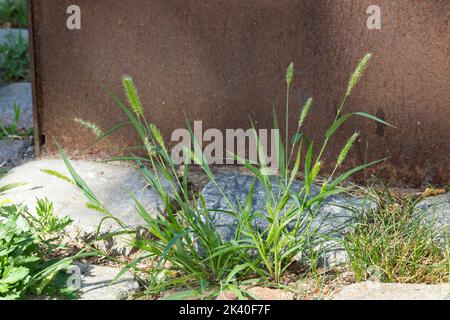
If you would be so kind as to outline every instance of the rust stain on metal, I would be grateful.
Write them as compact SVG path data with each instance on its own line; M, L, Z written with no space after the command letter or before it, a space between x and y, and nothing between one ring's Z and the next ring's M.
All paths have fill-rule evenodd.
M361 141L352 154L351 163L355 164L389 156L382 174L397 184L414 185L429 183L449 185L450 179L448 161L450 154L450 98L448 64L449 58L447 0L380 0L376 3L382 8L382 30L368 30L366 9L374 1L364 0L341 1L289 0L202 0L167 1L163 0L69 0L31 0L35 103L37 134L47 137L45 148L51 152L56 148L49 137L53 136L71 153L82 152L93 137L72 121L79 116L108 130L124 117L100 86L105 85L122 98L120 82L123 73L133 76L140 91L147 116L162 129L165 136L169 139L173 129L185 127L184 112L193 120L203 120L205 128L249 128L249 115L263 128L270 128L272 124L272 109L274 104L282 117L284 101L283 78L286 66L293 60L297 68L293 97L292 120L296 119L298 110L309 96L314 96L316 103L306 131L316 140L322 139L357 61L369 50L375 57L348 103L346 111L363 111L379 115L398 128L381 127L364 119L357 119L346 125L331 145L328 160L332 161L353 131L362 131ZM66 28L66 8L73 3L80 6L82 14L82 30L71 31ZM136 144L136 136L123 129L115 138L115 143ZM107 145L100 145L88 152L97 155L112 153Z

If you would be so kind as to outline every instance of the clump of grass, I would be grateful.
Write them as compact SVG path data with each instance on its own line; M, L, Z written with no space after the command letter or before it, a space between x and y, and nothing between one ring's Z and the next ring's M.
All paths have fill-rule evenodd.
M6 34L6 42L0 46L0 73L2 76L2 81L5 82L27 80L29 77L29 67L30 63L28 42L20 32L17 37L12 33Z
M143 143L134 150L145 150L146 157L131 155L119 160L128 160L136 164L150 187L158 193L164 205L164 211L156 217L152 217L137 199L133 198L137 211L146 223L146 233L151 234L151 240L137 236L132 244L143 252L142 256L125 267L118 277L128 270L136 267L142 260L153 259L157 262L150 272L148 292L156 293L172 287L188 286L199 288L213 296L219 294L221 290L231 290L243 298L242 286L248 285L249 278L270 284L281 285L285 274L300 253L309 266L308 271L313 272L317 264L318 250L327 239L312 228L312 224L322 204L327 197L346 191L338 186L353 174L381 161L359 166L341 174L336 178L331 175L318 194L312 195L312 190L322 167L322 156L337 129L354 115L362 116L387 125L384 121L363 112L347 114L342 113L345 101L366 67L372 55L368 54L357 68L335 119L327 132L320 153L316 154L314 144L306 135L302 128L313 105L313 99L308 100L303 109L299 111L296 135L289 140L289 102L290 90L294 77L294 65L290 64L286 73L286 138L277 137L277 156L280 176L273 180L267 175L268 165L264 150L254 129L259 160L256 164L231 154L254 175L254 183L244 203L236 203L229 199L216 181L215 177L202 152L195 152L200 148L189 122L187 124L194 148L184 153L187 159L182 179L178 177L178 168L174 163L156 126L147 122L133 79L127 76L123 78L123 87L128 100L128 106L112 94L108 92L126 117L127 121L106 132L98 141L127 125L132 125ZM220 214L232 215L237 221L237 227L231 241L222 239L211 217L211 212L202 197L190 192L188 179L191 161L200 166L211 182L215 184L226 200L229 208ZM94 207L119 223L125 230L119 233L136 234L136 230L124 224L111 213L105 209L92 191L75 171L60 147L61 154L76 185L83 191ZM253 210L254 186L259 183L265 188L267 216ZM356 133L344 147L336 163L336 168L342 164L356 138ZM306 179L300 192L293 191L292 185L300 172ZM262 230L255 226L258 218L265 218L269 227ZM274 127L278 130L278 119L274 113ZM170 188L164 186L163 179L170 183Z
M32 129L26 130L19 128L19 123L21 116L21 107L15 103L13 105L14 117L12 123L8 125L2 125L0 122L0 140L9 139L24 139L28 137L33 135L33 131Z
M450 241L448 237L443 238L443 230L438 230L431 219L415 209L418 200L407 196L398 196L391 194L387 188L380 192L372 192L379 207L375 210L370 210L357 217L357 223L355 229L345 236L344 244L349 256L351 266L358 281L373 280L390 283L438 283L450 281Z
M0 3L0 27L17 28L27 28L28 23L27 0L2 0Z

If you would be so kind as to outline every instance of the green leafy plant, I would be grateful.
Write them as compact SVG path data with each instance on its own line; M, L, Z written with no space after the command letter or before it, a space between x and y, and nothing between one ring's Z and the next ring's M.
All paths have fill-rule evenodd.
M0 74L2 74L3 82L9 82L14 81L27 80L29 76L29 69L30 61L28 49L28 43L20 32L17 37L12 33L6 34L6 42L0 46Z
M48 248L49 243L40 241L35 232L40 230L36 229L35 225L23 223L22 217L29 214L26 208L22 206L11 205L9 206L0 206L0 299L12 300L15 299L24 299L33 295L44 295L69 296L74 291L58 281L65 277L60 273L69 267L72 261L71 258L64 259L46 260L42 253ZM59 224L60 228L52 228L51 233L61 233L63 224Z
M36 216L32 215L28 211L24 211L23 215L31 226L33 231L38 238L43 242L50 244L54 241L58 239L65 228L73 222L69 217L58 218L55 214L54 211L53 203L47 199L37 199L36 212Z
M362 116L389 125L376 117L362 112L343 114L345 102L361 77L371 57L368 53L357 67L349 82L348 88L334 120L326 134L319 153L315 153L315 145L303 131L303 126L313 105L313 100L309 99L299 114L296 133L290 140L289 133L289 95L294 76L294 64L289 65L286 75L287 92L286 103L286 138L277 137L277 158L279 166L279 177L268 177L269 170L263 147L253 125L259 162L255 164L230 154L254 175L254 183L244 203L234 203L220 187L202 152L185 150L187 160L182 177L178 177L178 168L174 163L156 126L146 120L136 87L130 77L123 77L123 87L128 99L129 107L108 91L111 97L126 116L126 121L98 136L96 142L100 141L127 125L132 125L142 141L142 145L133 148L130 155L111 160L127 160L136 164L152 189L158 193L164 205L164 212L156 217L151 216L137 199L133 198L137 211L147 224L145 228L151 239L136 237L132 245L144 252L141 256L125 267L118 277L130 269L150 273L148 293L157 293L172 287L188 286L199 288L201 293L210 297L224 290L231 290L240 298L246 296L243 286L256 281L278 285L283 284L283 276L299 254L305 257L305 264L314 272L317 261L330 235L319 234L312 226L320 207L326 198L347 190L338 186L355 173L382 161L377 161L356 167L335 177L357 137L357 133L350 138L336 161L335 170L321 185L321 192L313 194L312 189L322 168L322 157L335 132L353 116ZM211 218L211 213L202 197L198 196L189 189L188 174L191 160L201 168L222 194L229 206L228 210L219 213L233 216L237 221L237 227L231 241L222 239ZM76 184L91 202L91 206L106 214L108 218L117 220L125 231L132 234L137 232L118 220L113 213L107 211L82 179L75 171L60 147L60 152ZM255 183L263 184L266 195L266 208L268 215L255 211L252 207ZM305 179L301 191L294 191L293 183L301 172ZM151 271L138 268L140 262L148 259L156 261ZM200 150L199 146L188 120L187 125L191 135L194 150ZM268 225L264 230L257 228L255 222L257 218L266 220ZM274 128L278 129L278 120L274 111ZM170 188L164 187L163 180L170 182ZM145 156L137 155L140 150Z
M371 279L384 282L409 283L438 283L450 281L450 240L448 236L443 238L443 230L439 230L430 218L415 209L418 200L407 196L395 196L386 188L382 191L372 191L373 197L378 204L377 209L373 209L358 215L356 219L357 224L354 230L345 236L344 244L349 256L350 263L357 280L361 281Z
M28 23L27 0L2 0L0 3L0 26L16 28L27 28Z

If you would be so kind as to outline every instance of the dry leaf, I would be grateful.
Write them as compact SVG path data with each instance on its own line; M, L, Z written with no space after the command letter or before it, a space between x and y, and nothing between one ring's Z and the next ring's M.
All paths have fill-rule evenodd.
M438 189L428 188L423 192L422 197L426 198L427 197L436 196L447 193L445 189Z

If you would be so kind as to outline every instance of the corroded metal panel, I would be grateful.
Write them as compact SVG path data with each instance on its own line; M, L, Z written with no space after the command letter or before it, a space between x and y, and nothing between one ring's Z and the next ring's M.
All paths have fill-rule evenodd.
M122 119L121 113L101 88L103 84L122 98L120 82L123 73L133 76L139 89L148 117L159 126L168 139L174 129L184 127L184 112L193 120L203 120L205 128L249 128L249 115L263 128L271 128L273 105L283 115L284 97L283 76L287 65L294 60L297 71L292 96L292 126L294 128L298 110L308 97L313 96L317 100L306 130L316 139L320 139L332 119L349 77L359 59L368 51L373 52L374 58L363 79L348 102L347 111L365 111L376 115L395 125L396 129L381 126L363 119L358 119L346 125L331 145L329 156L336 156L348 136L358 129L362 134L361 140L351 155L352 165L379 158L390 157L380 175L402 184L419 185L424 183L449 184L450 120L448 2L444 0L377 0L382 10L382 30L369 30L366 25L367 9L374 1L368 0L105 0L31 0L33 54L35 74L34 82L37 135L46 137L46 150L53 151L52 135L69 151L75 154L105 155L111 152L106 143L85 151L92 138L89 132L79 127L72 119L79 117L98 124L101 128L109 128ZM66 29L67 7L73 3L81 8L82 30ZM121 143L133 143L135 137L130 130L122 130L114 139Z

